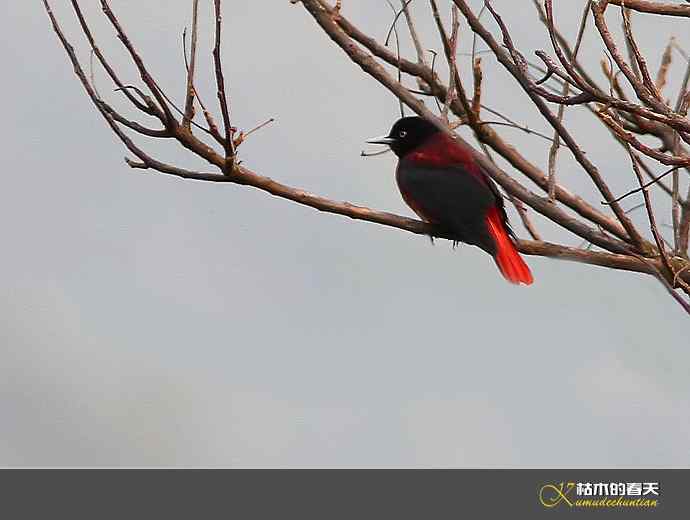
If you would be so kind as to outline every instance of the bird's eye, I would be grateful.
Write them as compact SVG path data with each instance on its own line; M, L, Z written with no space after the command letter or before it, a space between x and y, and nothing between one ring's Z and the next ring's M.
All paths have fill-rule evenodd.
M407 134L407 131L403 130L402 129L399 133L399 137L401 138L405 138Z

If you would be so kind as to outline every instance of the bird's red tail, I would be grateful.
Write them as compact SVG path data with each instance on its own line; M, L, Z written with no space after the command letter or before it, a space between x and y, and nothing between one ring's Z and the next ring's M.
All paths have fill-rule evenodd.
M534 281L530 270L518 252L513 241L509 235L505 225L501 214L498 209L494 207L489 209L487 216L487 222L489 231L495 242L497 247L497 252L494 258L498 267L505 279L512 283L530 285Z

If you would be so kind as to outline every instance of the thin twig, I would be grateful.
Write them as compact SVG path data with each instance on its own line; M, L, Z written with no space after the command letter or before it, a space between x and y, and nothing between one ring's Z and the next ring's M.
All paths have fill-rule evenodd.
M241 144L252 134L258 131L267 126L275 121L274 117L263 122L246 132L240 132L238 136L235 140L235 147L237 148Z
M198 36L198 10L199 4L198 0L193 0L192 7L193 12L192 17L191 51L189 60L189 64L187 68L187 76L186 99L183 119L182 120L182 126L191 129L190 121L194 118L194 101L195 97L194 78L196 67L197 44ZM186 51L185 53L185 61L186 59Z
M409 9L410 0L400 0L403 12L405 16L408 28L417 56L418 63L422 65L426 65L425 53L419 36L416 29L413 17Z
M215 18L215 41L213 51L214 66L217 88L217 94L224 126L224 140L226 167L227 172L231 172L235 159L235 153L233 133L234 131L230 121L229 109L225 86L225 81L222 64L221 53L222 12L221 5L221 0L214 0Z
M556 164L557 156L560 145L560 138L558 131L554 131L553 143L549 150L548 163L548 197L551 202L555 202L556 176ZM589 0L585 6L583 13L582 13L576 41L573 52L573 60L576 60L584 34L586 27L587 17L590 7L591 0ZM562 123L564 115L565 105L561 104L558 109L557 120ZM562 92L562 96L567 97L570 92L570 83L565 81Z
M398 82L402 84L402 72L400 66L400 58L401 54L400 45L400 39L396 24L396 22L394 22L391 27L395 36L396 50L396 55L398 59L397 74ZM404 104L398 99L399 110L401 118L405 116ZM399 15L393 5L391 0L385 0L396 16L395 21ZM403 6L403 12L405 7ZM387 39L386 46L388 43Z

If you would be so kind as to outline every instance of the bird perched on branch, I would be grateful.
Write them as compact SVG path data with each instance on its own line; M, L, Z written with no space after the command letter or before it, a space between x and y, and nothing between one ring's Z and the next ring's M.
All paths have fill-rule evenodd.
M530 285L533 281L532 274L516 248L514 235L509 226L502 197L497 188L472 155L471 150L452 139L431 123L420 117L404 117L396 122L387 136L369 139L367 143L388 145L399 158L396 174L397 183L404 201L422 220L437 225L453 234L461 241L481 248L493 257L502 275L511 283Z

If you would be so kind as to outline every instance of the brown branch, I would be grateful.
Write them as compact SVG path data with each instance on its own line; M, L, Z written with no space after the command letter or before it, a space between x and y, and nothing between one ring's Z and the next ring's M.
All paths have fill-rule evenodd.
M572 261L622 270L631 271L655 275L654 268L659 269L663 268L659 260L648 260L649 264L632 255L622 254L614 254L580 249L553 244L546 242L518 240L519 250L525 254ZM679 259L673 259L679 269L687 265ZM683 273L683 279L687 281L688 277Z
M189 64L187 68L187 80L186 97L184 113L181 125L191 131L191 121L194 117L194 101L195 97L194 78L196 67L197 44L198 36L198 14L199 0L193 0L192 7L192 20L191 49ZM186 59L186 51L185 53L185 61Z
M293 201L320 211L346 216L352 219L365 221L399 229L420 235L432 236L452 240L456 238L425 222L344 202L333 201L277 182L267 177L261 176L239 165L236 169L232 179L218 175L211 180L223 182L234 182L259 189L277 197ZM622 270L648 274L656 276L657 270L664 268L659 260L639 258L635 256L584 250L541 241L517 240L518 249L525 254L559 259ZM677 259L672 259L676 271L686 270L678 275L685 281L690 282L690 263Z
M547 15L538 0L533 0L536 9L541 22L543 23L549 32L550 36L555 38L559 46L557 50L562 50L569 66L572 66L586 86L591 86L596 91L601 91L601 89L584 67L574 55L569 42L565 37L548 19Z
M678 241L676 250L678 254L688 257L688 250L690 239L690 189L689 187L687 196L682 207L678 229Z
M647 0L607 0L612 4L625 7L637 11L650 14L669 16L690 17L690 5L676 4L676 3Z
M681 255L688 257L690 241L690 187L684 201L680 201L678 172L676 171L673 178L673 192L672 196L673 206L673 215L674 229L676 236L676 252ZM690 101L688 87L690 80L690 60L686 59L687 63L675 107L675 111L687 114L688 104ZM674 152L685 151L678 141L678 135L674 134L672 139ZM690 173L690 169L686 168L686 171ZM667 132L664 136L668 136Z
M633 152L629 145L627 149L631 159L633 170L637 178L642 191L645 206L651 230L661 257L662 262L667 272L675 278L675 274L672 267L668 256L666 252L663 240L656 224L656 220L647 188L644 185L644 180L638 165L641 161L641 158Z
M454 47L444 27L436 0L430 0L430 5L432 13L444 50L444 54L449 67L449 81L447 90L444 92L443 105L441 112L447 121L448 109L457 101L461 104L461 108L458 114L457 108L454 112L459 115L463 119L469 119L470 115L468 112L469 104L462 104L462 96L459 89L462 84L457 69L457 61L455 55L457 51L457 30L458 26L457 11L455 12L456 16L453 20L453 29L456 33L456 41Z
M223 71L221 56L221 39L222 23L221 0L214 0L215 18L215 42L213 50L214 67L217 87L217 95L221 111L224 127L224 141L226 161L226 172L231 171L234 163L235 155L233 132L229 114L229 110L225 87L225 81Z
M103 110L111 116L116 121L121 124L142 135L157 138L170 138L175 136L167 129L153 129L146 127L135 121L126 118L115 110L107 103L99 98L96 93L96 97Z
M494 39L492 35L482 24L463 0L453 0L465 17L473 31L481 37L492 50L502 65L510 72L537 107L539 111L558 133L560 137L570 150L577 161L588 174L606 201L613 201L614 197L598 170L582 151L572 136L558 120L542 100L533 90L531 80L522 66L521 56L515 48L505 25L490 3L485 4L494 17L501 29L507 51ZM634 227L631 221L617 203L612 203L611 207L619 221L627 232L632 243L642 251L648 250L648 246Z
M515 208L522 223L524 227L532 238L537 241L541 241L543 240L530 218L527 212L527 210L522 203L512 195L508 194L509 199Z
M630 10L621 7L623 19L623 27L626 40L634 61L639 71L643 81L643 85L649 92L661 105L666 106L656 85L656 83L652 78L645 58L640 50L632 31L630 16Z
M594 99L603 104L620 111L622 117L626 117L624 112L670 126L679 131L683 132L682 136L684 140L689 140L685 135L690 129L690 125L682 113L670 111L662 102L658 107L663 113L648 108L628 101L621 91L619 98L606 94L593 80L573 56L566 39L558 32L553 22L553 15L543 10L537 0L533 0L541 19L547 27L556 53L560 61L579 88L588 94ZM559 104L567 101L540 91L545 99ZM548 59L538 50L537 55L548 64ZM568 81L568 77L561 74L561 79ZM609 35L610 45L615 46ZM550 65L550 72L557 73ZM546 3L546 7L550 8L550 3ZM571 105L573 100L568 100ZM580 103L588 100L584 99ZM600 0L599 5L603 4Z
M406 19L406 21L410 35L412 41L416 52L418 63L422 65L426 65L425 53L415 26L414 20L409 9L409 0L400 0L402 9Z
M443 110L443 116L448 121L448 114L452 101L462 87L461 81L459 77L457 62L458 32L459 32L459 17L457 8L454 5L451 9L452 16L451 27L451 35L448 44L448 53L447 57L449 66L449 74L450 78L449 83L448 93ZM465 95L463 105L469 118L471 110L468 104Z
M631 67L624 58L609 31L604 14L607 6L607 2L596 1L591 3L591 10L593 14L595 25L603 41L611 56L625 76L640 100L647 104L660 114L671 115L671 109L652 92L644 82L640 81Z
M73 67L74 71L92 102L105 119L109 126L129 151L135 155L145 165L161 172L181 176L188 175L192 178L204 178L204 180L212 180L211 174L199 174L168 165L152 158L136 145L119 126L112 113L107 109L107 105L99 99L88 79L77 57L74 49L65 36L57 21L47 0L43 0L44 7L51 21L53 29L63 46ZM185 146L201 157L218 166L222 165L222 160L212 150L202 143L194 139L187 141L181 141L179 134L175 134L176 138Z
M192 77L191 87L193 91L193 95L201 108L205 119L208 125L208 129L196 124L191 118L189 122L195 126L201 129L213 137L216 142L222 146L224 146L224 139L219 130L214 118L207 108L195 86L194 82ZM183 33L183 50L185 65L185 70L188 76L189 75L190 67L187 57L186 44L186 33Z
M623 140L645 155L654 159L663 164L670 166L690 166L690 156L678 156L661 152L642 143L633 133L626 130L619 122L615 121L613 117L606 112L602 110L596 113L602 121L607 125Z
M155 81L148 71L142 59L136 50L134 46L124 31L117 18L108 4L107 0L101 0L102 9L116 31L120 40L128 51L138 70L142 79L150 91L156 99L164 115L161 120L167 128L171 128L177 125L177 121L172 114L168 105L162 93L159 89Z
M144 112L152 115L156 112L151 105L143 104L130 93L120 79L105 57L96 43L92 33L84 17L77 0L70 0L83 32L89 42L92 50L95 54L103 67L114 83L125 95L134 106Z
M548 183L549 181L548 196L551 201L555 201L556 175L556 164L557 156L560 145L560 137L557 131L554 131L554 135L553 142L549 150L548 163ZM587 20L587 16L590 5L590 1L588 1L582 14L574 48L571 60L576 60L582 41L585 31ZM564 115L565 105L561 104L558 109L557 120L562 123ZM569 82L565 82L563 87L562 94L566 98L569 94L571 85Z
M483 75L481 65L481 57L476 57L473 61L473 74L474 84L473 95L471 107L471 111L476 119L480 120L481 102L481 95ZM523 125L514 125L515 127L527 132L528 133L532 133L536 135L540 135L539 132L532 131ZM495 111L492 111L500 116L505 119L503 115ZM542 136L544 137L548 140L548 136Z

